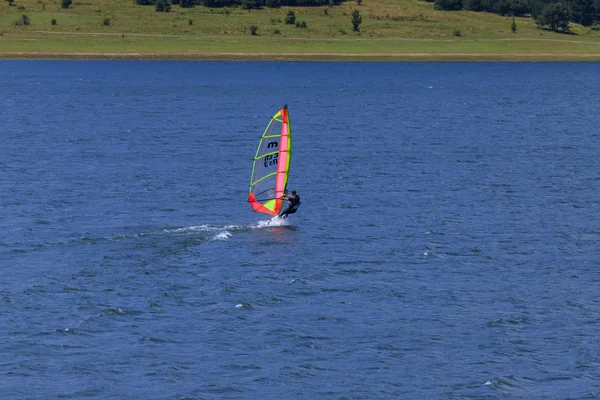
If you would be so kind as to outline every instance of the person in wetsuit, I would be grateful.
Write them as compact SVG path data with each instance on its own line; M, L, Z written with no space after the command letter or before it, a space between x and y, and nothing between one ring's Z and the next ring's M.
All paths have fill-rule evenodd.
M296 212L300 204L300 197L301 196L297 195L296 190L292 190L292 194L290 195L286 195L282 196L282 199L288 201L289 203L287 207L281 211L278 215L281 219L286 217L290 214L292 214Z

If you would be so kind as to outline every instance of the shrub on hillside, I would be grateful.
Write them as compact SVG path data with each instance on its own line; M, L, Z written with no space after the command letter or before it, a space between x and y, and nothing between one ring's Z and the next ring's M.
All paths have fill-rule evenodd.
M170 12L171 10L171 5L169 1L170 0L158 0L156 1L155 10L158 12Z
M351 20L353 27L353 31L358 32L359 32L360 28L359 27L362 22L362 16L361 16L359 11L355 9L354 11L353 9Z
M296 18L295 14L293 10L289 10L286 16L285 21L286 24L291 24L291 25L295 24Z
M28 15L24 14L23 13L22 17L15 21L15 25L18 26L26 25L30 25L30 19Z

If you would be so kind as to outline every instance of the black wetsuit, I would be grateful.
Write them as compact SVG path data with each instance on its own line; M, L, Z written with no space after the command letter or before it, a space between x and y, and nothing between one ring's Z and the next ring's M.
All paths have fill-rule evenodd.
M289 204L286 209L282 211L279 213L279 217L283 218L290 214L292 214L296 212L300 203L300 197L301 196L297 195L293 197L292 196L288 197Z

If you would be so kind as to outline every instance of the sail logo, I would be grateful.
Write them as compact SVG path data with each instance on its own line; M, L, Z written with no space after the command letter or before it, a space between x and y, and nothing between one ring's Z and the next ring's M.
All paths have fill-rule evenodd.
M267 146L268 148L277 147L278 147L278 142L269 142Z
M265 169L271 166L276 166L278 163L278 154L271 154L273 155L268 155L264 157L264 161L263 161Z

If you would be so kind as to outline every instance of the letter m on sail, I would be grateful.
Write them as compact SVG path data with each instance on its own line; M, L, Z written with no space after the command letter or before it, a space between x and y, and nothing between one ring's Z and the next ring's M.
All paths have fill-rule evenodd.
M274 147L278 147L278 142L269 142L267 146L269 148Z

